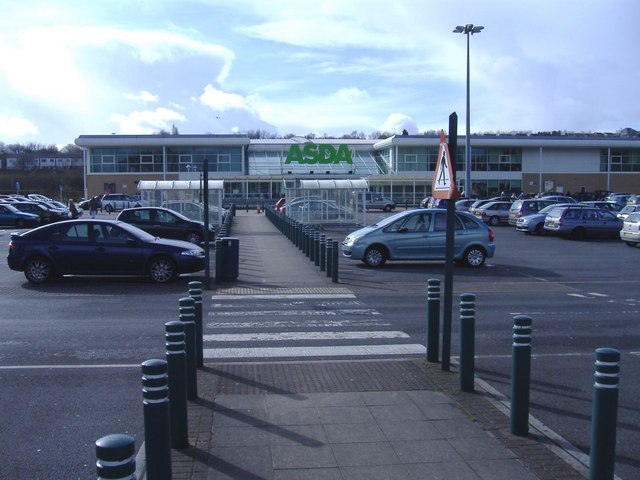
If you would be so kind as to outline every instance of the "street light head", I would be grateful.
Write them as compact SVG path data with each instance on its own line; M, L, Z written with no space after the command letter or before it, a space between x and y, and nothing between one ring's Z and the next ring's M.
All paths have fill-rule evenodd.
M456 26L454 30L453 29L453 33L464 33L465 27L461 26Z
M474 28L472 28L470 33L472 34L479 33L486 27L482 26L471 26Z

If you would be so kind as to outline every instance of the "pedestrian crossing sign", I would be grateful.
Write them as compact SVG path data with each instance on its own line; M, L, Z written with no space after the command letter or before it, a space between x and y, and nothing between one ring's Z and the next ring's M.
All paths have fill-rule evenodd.
M453 173L453 168L449 151L444 132L442 129L440 136L440 143L437 162L432 183L432 195L434 198L445 199L458 198L460 195L455 185L455 181Z

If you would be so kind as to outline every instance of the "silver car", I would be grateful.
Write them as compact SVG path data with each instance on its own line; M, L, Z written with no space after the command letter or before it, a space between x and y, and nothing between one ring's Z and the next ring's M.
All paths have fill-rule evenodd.
M380 267L388 260L444 260L446 243L446 209L415 209L406 211L387 217L378 223L363 228L349 234L342 243L342 252L345 257L363 262L372 267ZM486 259L493 256L495 249L493 233L489 227L473 216L464 212L455 212L456 218L454 241L454 259L474 267L479 267L485 263Z
M553 233L570 237L576 239L581 239L587 237L617 237L622 227L623 222L610 212L602 209L577 205L568 207L557 207L551 210L545 218L544 229L547 233Z
M483 221L493 226L496 226L502 223L508 223L509 219L509 214L511 206L511 202L505 201L494 201L483 205L478 208L475 208L470 212Z
M620 232L620 238L628 245L634 247L640 242L640 213L630 213L626 218L623 223L623 227Z

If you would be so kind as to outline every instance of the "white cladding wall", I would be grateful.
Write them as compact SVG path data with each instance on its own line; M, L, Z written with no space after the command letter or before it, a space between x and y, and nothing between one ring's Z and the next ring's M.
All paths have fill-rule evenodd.
M538 173L541 171L547 173L600 173L600 149L579 149L581 150L568 149L542 148L542 154L539 148L525 148L522 153L522 169L523 173Z

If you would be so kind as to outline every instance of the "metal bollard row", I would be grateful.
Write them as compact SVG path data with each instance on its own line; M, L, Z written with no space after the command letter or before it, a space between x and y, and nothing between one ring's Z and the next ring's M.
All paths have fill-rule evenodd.
M266 217L312 262L319 268L321 272L326 272L326 276L331 278L333 283L339 283L338 267L339 261L339 247L338 242L328 238L312 227L292 219L281 212L277 211L271 207L265 209Z

